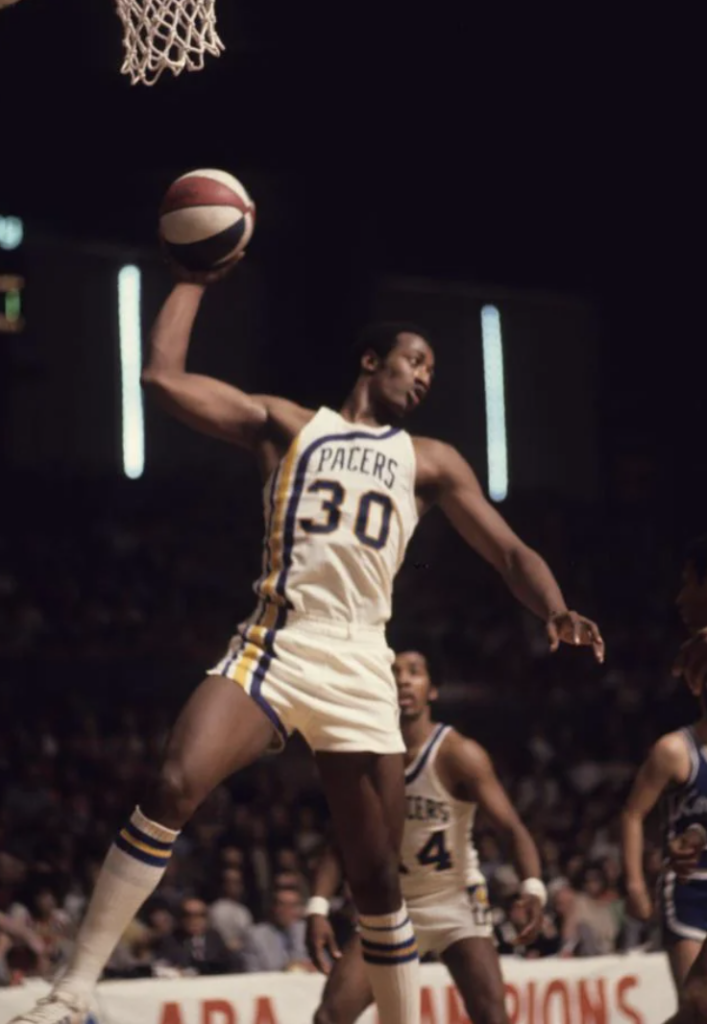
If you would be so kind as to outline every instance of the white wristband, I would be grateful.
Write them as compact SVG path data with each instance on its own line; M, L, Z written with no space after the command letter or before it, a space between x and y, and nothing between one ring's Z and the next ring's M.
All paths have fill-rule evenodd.
M543 882L537 878L527 878L521 884L520 890L522 894L535 897L539 900L543 908L547 903L547 889Z
M321 896L312 896L309 900L306 906L305 914L307 917L315 915L320 915L328 918L330 910L330 904L328 900Z

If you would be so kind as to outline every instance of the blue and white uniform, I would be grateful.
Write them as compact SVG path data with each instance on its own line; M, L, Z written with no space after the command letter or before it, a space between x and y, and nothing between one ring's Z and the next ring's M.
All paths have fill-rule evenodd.
M668 868L663 872L659 884L659 893L664 927L668 936L674 940L691 939L701 942L707 937L707 851L703 851L698 867L685 883L678 882L674 872ZM690 758L690 774L684 785L675 788L668 796L667 821L665 831L665 846L682 834L691 824L698 824L707 829L707 749L697 741L693 726L681 730Z
M223 659L210 672L232 678L259 704L271 720L282 743L293 730L300 731L313 750L388 753L403 751L396 688L391 667L394 656L385 639L385 626L390 617L393 582L418 519L415 496L416 461L412 439L405 431L391 427L372 427L349 422L331 409L321 408L297 436L264 487L265 537L262 575L253 587L259 600L255 613L239 626Z
M485 880L478 866L478 857L472 841L472 831L477 808L475 803L457 800L444 786L435 768L438 754L452 727L439 724L405 772L406 816L401 853L401 887L415 932L421 957L430 952L439 955L456 942L468 938L490 938L492 934L491 912Z

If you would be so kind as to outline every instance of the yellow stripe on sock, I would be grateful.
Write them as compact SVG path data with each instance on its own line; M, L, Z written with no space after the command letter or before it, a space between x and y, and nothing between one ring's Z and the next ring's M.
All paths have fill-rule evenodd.
M154 848L134 838L126 829L122 829L120 833L121 837L129 844L149 855L163 859L166 861L171 857L171 850L166 851Z

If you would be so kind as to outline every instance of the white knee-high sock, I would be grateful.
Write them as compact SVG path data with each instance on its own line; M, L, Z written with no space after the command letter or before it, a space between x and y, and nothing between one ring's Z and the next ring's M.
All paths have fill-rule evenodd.
M363 957L378 1009L380 1024L420 1024L420 981L419 962L416 939L404 902L399 911L385 915L361 915L359 920Z
M68 969L55 987L56 994L64 993L85 998L89 995L119 940L141 906L157 886L163 875L179 833L151 821L137 807L127 824L117 835L100 871L88 909L80 928L74 952Z

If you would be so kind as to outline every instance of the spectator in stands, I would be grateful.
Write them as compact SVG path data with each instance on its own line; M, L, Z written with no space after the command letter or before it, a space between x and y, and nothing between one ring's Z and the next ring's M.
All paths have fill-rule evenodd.
M579 895L566 878L559 878L550 885L551 906L555 915L560 937L558 955L562 957L574 957L599 955L599 946L590 927L580 916Z
M219 896L209 909L209 923L221 936L228 948L234 952L239 952L243 949L247 933L253 924L253 917L250 911L243 903L244 886L242 873L238 868L232 867L223 870L221 874L221 884Z
M182 974L209 975L233 973L242 971L242 963L238 955L229 950L218 932L209 926L207 906L201 899L189 898L182 903L179 925L175 932L158 937L153 946L154 962L177 968Z
M244 955L247 971L280 971L297 969L314 970L306 950L305 936L304 905L301 894L297 889L284 889L275 890L272 900L269 921L254 926L250 931Z
M590 864L585 868L581 881L581 891L576 901L578 920L588 928L592 935L596 950L600 955L613 952L617 947L617 942L623 919L621 900L612 900L605 871L599 864Z
M39 877L29 883L25 897L25 902L14 904L10 912L11 916L28 930L37 935L43 945L43 960L42 973L51 978L65 963L71 950L73 937L73 927L69 915L58 907L58 902L53 889L43 878Z

